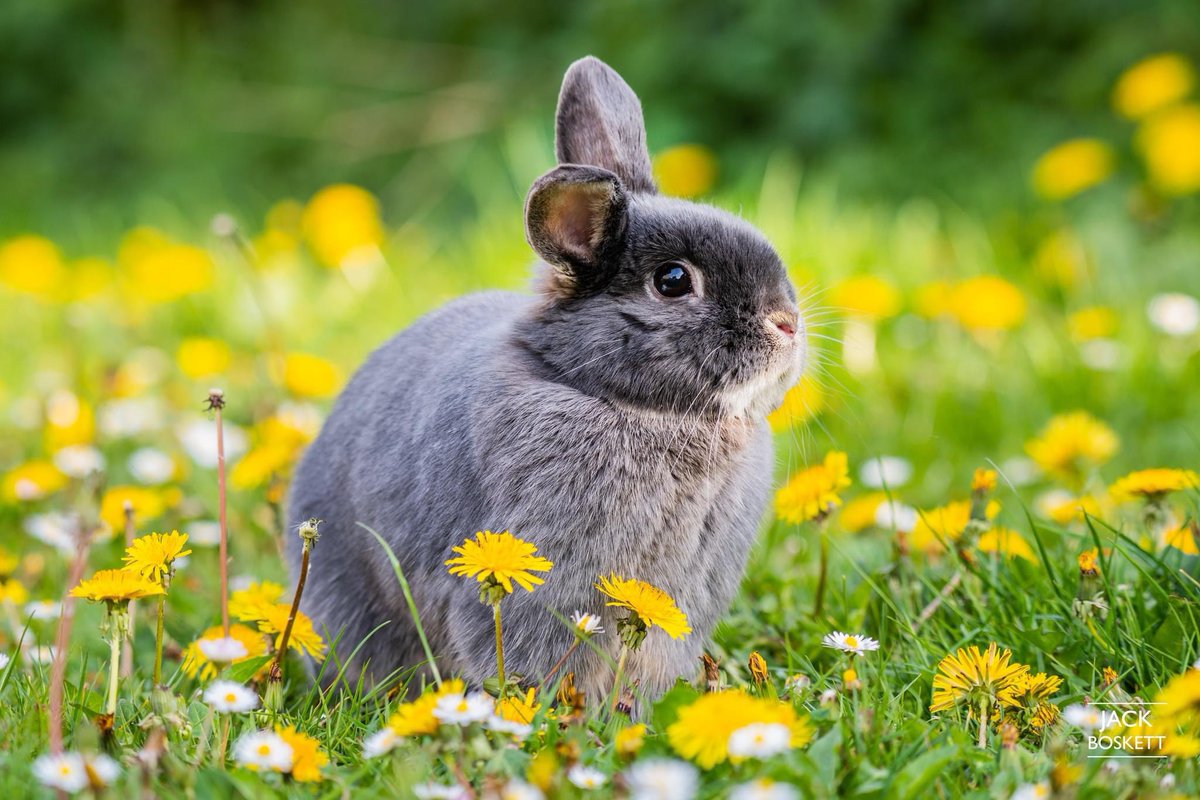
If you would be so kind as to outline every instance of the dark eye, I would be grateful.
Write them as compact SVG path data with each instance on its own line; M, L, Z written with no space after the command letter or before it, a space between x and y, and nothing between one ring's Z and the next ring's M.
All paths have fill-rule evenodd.
M692 280L689 270L682 264L678 262L669 262L659 267L655 272L653 278L653 284L656 291L665 298L678 298L693 292Z

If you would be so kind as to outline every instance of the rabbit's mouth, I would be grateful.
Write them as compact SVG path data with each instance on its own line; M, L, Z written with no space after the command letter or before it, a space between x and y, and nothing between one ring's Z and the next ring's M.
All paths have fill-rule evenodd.
M728 386L720 394L720 402L725 415L736 418L764 418L781 404L786 393L799 381L805 367L807 354L806 332L803 318L792 316L792 330L784 330L777 320L769 317L767 321L772 329L773 342L764 368L748 380Z

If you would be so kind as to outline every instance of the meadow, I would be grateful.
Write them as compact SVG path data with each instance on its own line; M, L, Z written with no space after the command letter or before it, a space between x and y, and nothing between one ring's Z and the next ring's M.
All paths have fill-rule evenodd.
M521 231L523 187L547 167L552 143L534 136L474 187L475 219L450 231L414 218L397 225L372 191L341 183L240 216L215 207L209 220L158 206L144 226L89 234L90 250L27 230L0 241L1 428L0 445L0 794L193 797L897 797L1187 797L1200 795L1200 531L1197 527L1200 319L1197 255L1200 125L1193 64L1169 53L1132 65L1113 88L1111 116L1122 137L1065 139L1026 167L1023 205L987 215L921 196L898 203L849 199L829 177L810 178L787 148L771 155L757 180L713 190L723 163L710 148L683 144L654 154L661 189L738 210L772 238L801 291L815 359L809 373L774 414L779 488L739 594L696 670L634 720L615 664L612 698L580 698L565 675L504 690L500 703L446 674L420 687L415 665L380 684L316 688L300 659L316 656L326 677L340 674L324 632L296 613L281 553L284 537L309 535L312 571L322 569L319 530L285 528L282 512L290 472L348 376L372 349L427 310L471 290L526 287L533 259ZM682 635L673 602L607 587L648 636ZM623 632L593 630L586 616L575 621L579 643ZM467 548L462 592L479 592L478 576ZM521 575L548 569L526 555L513 562ZM228 547L227 591L219 553Z

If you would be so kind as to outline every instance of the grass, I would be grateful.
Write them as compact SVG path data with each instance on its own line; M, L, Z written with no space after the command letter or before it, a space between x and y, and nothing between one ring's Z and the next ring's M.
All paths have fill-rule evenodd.
M860 208L828 186L802 186L797 169L776 158L759 190L725 199L767 230L809 296L822 398L818 413L778 433L780 482L835 448L849 453L854 481L847 502L869 493L856 472L869 458L900 455L913 466L913 478L884 491L923 511L970 495L972 470L992 465L1000 471L998 524L1016 530L1033 550L1029 561L952 547L939 558L906 551L895 528L877 523L851 534L836 513L825 527L832 557L823 614L813 618L819 526L766 524L739 594L708 647L725 686L752 686L748 656L759 651L769 666L770 685L752 691L782 697L788 676L805 674L812 686L791 696L815 732L811 743L768 760L719 765L703 774L701 797L723 797L734 784L766 775L813 797L1009 796L1024 784L1052 779L1060 796L1111 797L1152 794L1168 774L1182 797L1200 793L1195 759L1093 759L1079 730L1061 722L1006 749L993 728L985 748L976 747L976 725L960 713L928 713L938 662L960 647L996 642L1032 670L1062 677L1054 704L1133 695L1147 700L1200 656L1200 558L1164 546L1136 504L1104 504L1097 516L1055 524L1038 499L1063 483L1043 474L1024 476L1024 446L1054 414L1083 407L1113 427L1122 442L1114 457L1081 473L1082 487L1103 497L1106 484L1135 468L1196 465L1200 338L1159 334L1145 317L1146 302L1159 291L1200 291L1186 252L1191 227L1185 202L1165 225L1130 218L1115 187L1105 187L1069 206L986 221L921 200L898 208ZM224 386L227 421L247 435L252 454L277 444L263 420L323 413L332 401L279 371L286 352L317 353L347 373L393 331L450 297L480 288L524 286L530 257L521 237L518 192L482 189L476 226L444 234L418 220L390 231L377 264L347 271L321 267L303 250L269 268L249 263L232 241L179 227L179 238L202 242L214 261L212 285L167 304L137 300L137 287L115 280L91 299L68 304L23 299L7 290L0 334L17 346L0 366L5 423L0 460L6 471L48 454L56 433L46 427L46 402L65 389L99 422L88 435L106 456L108 485L133 483L130 456L151 446L179 462L162 488L167 509L138 530L188 530L217 516L215 471L190 455L182 430L199 419L210 384ZM80 604L68 660L64 725L68 747L91 753L105 746L125 767L110 795L153 792L161 796L406 796L415 783L466 778L480 791L490 776L536 776L549 764L558 796L585 796L563 777L575 757L613 777L629 765L612 744L622 720L598 709L572 725L547 724L544 709L524 747L500 747L477 730L444 729L375 760L363 758L362 740L385 724L414 672L405 670L383 684L322 693L295 660L287 662L280 720L318 738L330 761L320 783L304 784L215 761L217 723L199 697L200 684L179 671L179 650L219 619L217 554L193 536L195 551L172 585L167 616L169 702L151 695L152 616L144 605L135 634L135 674L122 682L115 734L104 742L91 720L102 710L107 664L98 608ZM0 797L49 796L31 777L30 764L47 749L48 666L17 655L22 646L52 642L55 623L24 619L18 603L0 638L13 659L0 675ZM233 478L230 512L232 573L239 578L284 580L278 482L299 453L293 446L275 469ZM0 508L1 544L22 557L15 574L35 598L58 599L65 589L67 557L24 531L30 514L72 509L95 515L95 498L74 483L37 501L6 499ZM1012 330L984 332L916 313L920 289L931 281L999 273L1020 287L1028 312ZM840 279L866 272L886 277L901 292L902 310L869 326L869 348L833 301ZM1115 361L1098 369L1069 331L1069 313L1099 304L1116 314ZM675 756L665 731L703 685L691 675L647 712L648 736L636 760ZM231 348L229 363L218 374L189 375L176 360L181 341L210 336ZM1080 618L1078 553L1098 546L1107 615ZM855 662L861 689L845 690L846 657L819 644L834 629L867 633L882 645ZM121 397L151 398L163 423L118 436L106 422ZM1049 235L1063 229L1078 243L1069 278L1049 278L1036 253ZM109 540L92 548L91 569L119 565L122 543ZM1175 521L1196 518L1196 493L1180 492L1167 501ZM153 714L168 720L161 751L140 723ZM231 737L271 721L261 712L234 718ZM513 175L537 171L513 156ZM365 529L360 546L379 546Z

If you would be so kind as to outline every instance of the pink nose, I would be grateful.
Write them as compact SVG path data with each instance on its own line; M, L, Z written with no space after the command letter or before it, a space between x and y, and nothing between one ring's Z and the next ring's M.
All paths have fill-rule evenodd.
M789 337L794 337L795 331L793 325L785 321L777 321L775 323L776 327Z
M789 338L794 338L796 334L796 330L798 323L798 313L791 311L780 311L770 314L768 318L770 322Z

